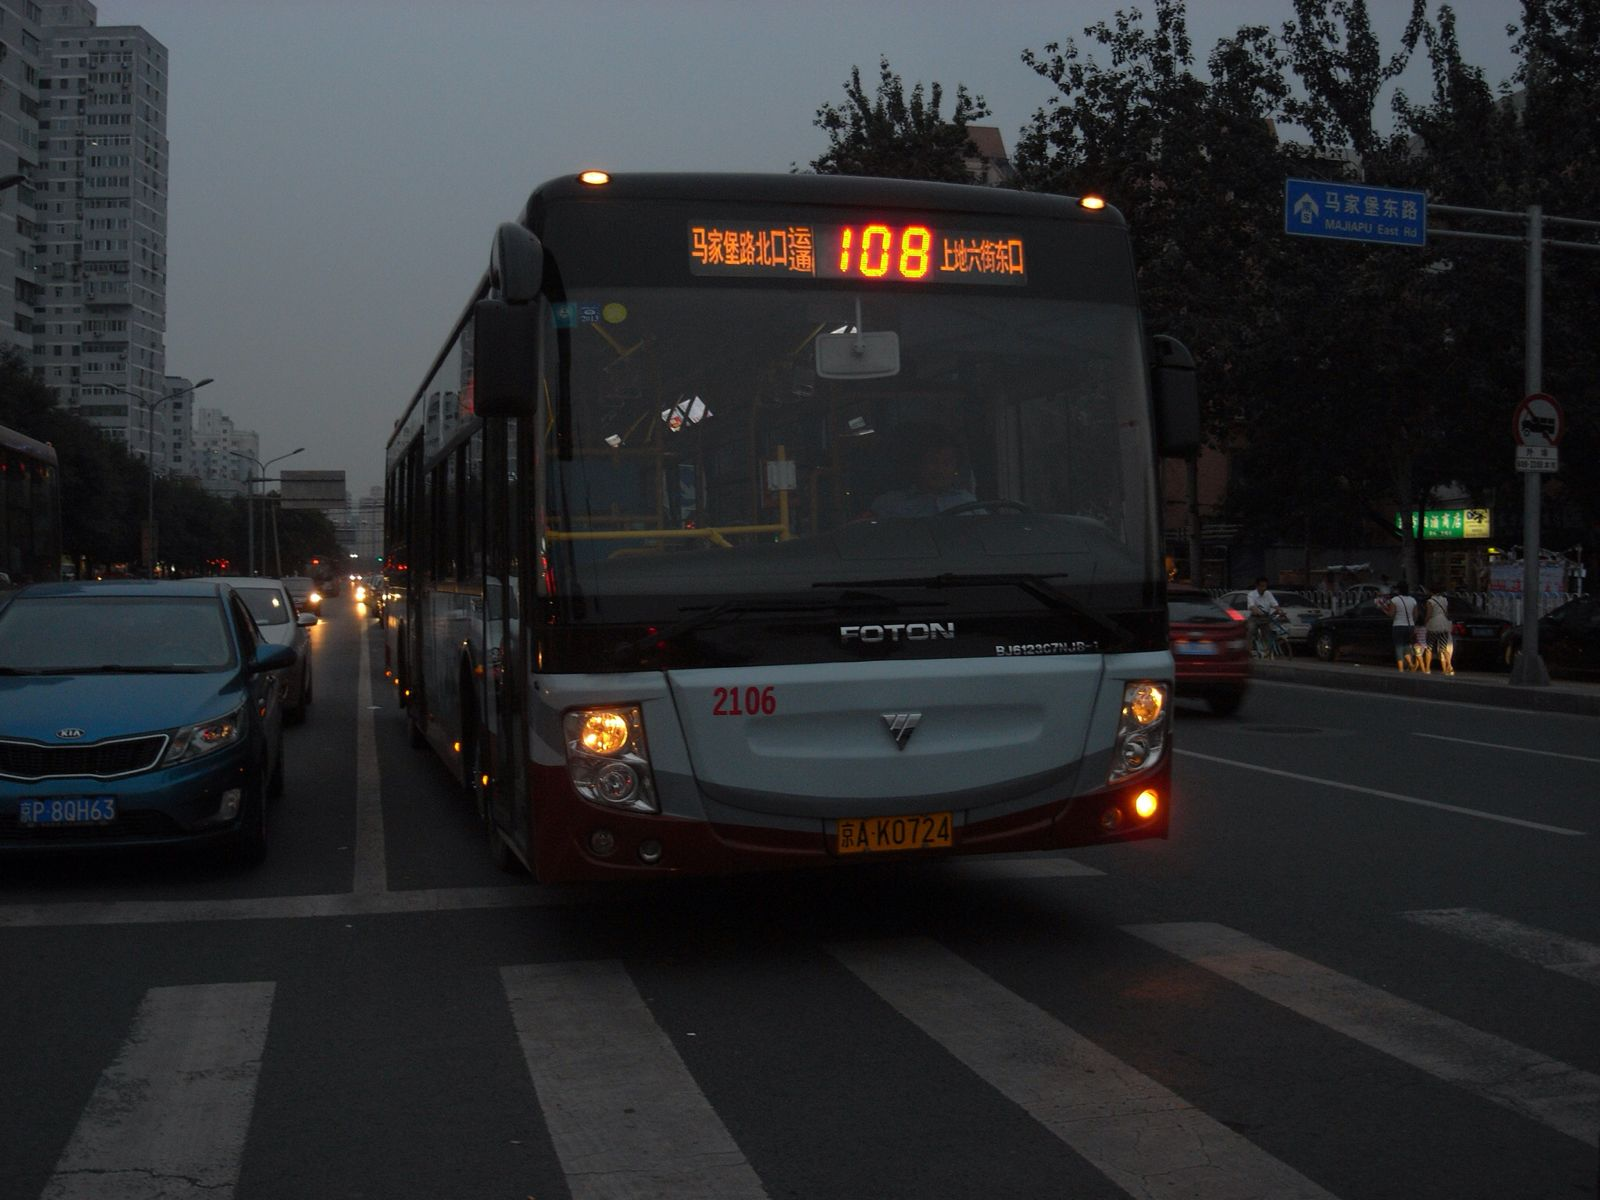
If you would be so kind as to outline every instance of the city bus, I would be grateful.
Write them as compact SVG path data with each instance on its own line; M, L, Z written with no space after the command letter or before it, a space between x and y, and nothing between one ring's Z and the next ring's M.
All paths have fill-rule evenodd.
M584 173L547 182L493 235L489 266L394 426L386 454L384 661L415 745L434 747L478 807L495 861L547 881L637 878L1061 848L1167 835L1170 810L1172 664L1167 639L1157 463L1199 440L1193 362L1182 345L1144 330L1127 227L1103 202L960 185L831 176Z
M0 556L0 587L59 580L61 573L60 481L57 454L52 446L0 425Z

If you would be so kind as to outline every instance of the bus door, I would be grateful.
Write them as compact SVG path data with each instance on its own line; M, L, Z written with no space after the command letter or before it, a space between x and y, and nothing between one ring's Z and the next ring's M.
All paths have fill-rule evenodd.
M524 646L520 580L523 557L526 452L520 447L518 419L510 418L486 422L485 469L488 532L485 563L485 650L490 677L485 706L485 723L493 748L488 766L495 782L488 792L486 817L493 828L505 832L531 864L532 850L527 771L526 696L527 660Z

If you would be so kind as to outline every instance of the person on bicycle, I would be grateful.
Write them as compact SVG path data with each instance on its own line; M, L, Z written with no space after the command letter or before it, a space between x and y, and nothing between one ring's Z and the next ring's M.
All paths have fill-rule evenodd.
M1246 594L1247 622L1247 635L1253 654L1264 657L1264 648L1273 636L1273 623L1281 614L1280 605L1268 586L1268 581L1264 576L1257 578L1254 588Z

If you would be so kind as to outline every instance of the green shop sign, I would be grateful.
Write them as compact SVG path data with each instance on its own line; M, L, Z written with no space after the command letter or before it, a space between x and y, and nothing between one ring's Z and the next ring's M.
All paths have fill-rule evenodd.
M1488 508L1458 508L1460 509L1426 510L1420 514L1414 510L1411 515L1413 536L1428 539L1490 538L1492 533ZM1398 531L1402 529L1402 516L1397 512L1394 525Z

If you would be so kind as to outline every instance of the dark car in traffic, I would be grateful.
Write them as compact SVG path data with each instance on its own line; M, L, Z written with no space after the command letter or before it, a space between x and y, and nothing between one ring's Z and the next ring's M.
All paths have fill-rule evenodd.
M1317 657L1326 663L1344 659L1369 659L1393 663L1395 657L1392 631L1393 615L1385 612L1375 598L1365 600L1332 616L1322 618L1313 624L1309 642ZM1447 599L1454 643L1454 666L1491 670L1504 665L1503 641L1510 624L1505 618L1486 612L1464 597L1450 594Z
M1590 595L1574 598L1540 617L1537 648L1540 657L1553 675L1584 679L1600 679L1600 597ZM1522 644L1522 629L1512 626L1505 634L1505 660L1509 665Z
M316 581L309 577L297 576L285 576L282 580L292 599L297 613L310 613L320 616L323 600L323 596L317 586Z
M38 585L25 589L0 613L0 850L222 844L246 862L260 861L266 853L267 799L283 789L283 745L279 674L294 665L293 649L265 642L242 599L225 582L152 580Z
M1226 715L1236 712L1244 700L1249 682L1251 663L1243 614L1224 607L1202 590L1168 589L1169 641L1175 664L1175 693L1177 697L1204 700L1215 714Z

